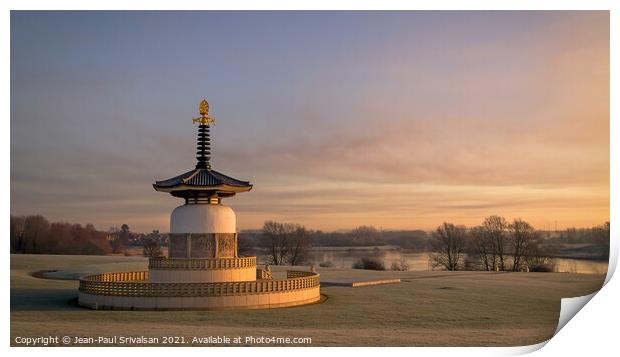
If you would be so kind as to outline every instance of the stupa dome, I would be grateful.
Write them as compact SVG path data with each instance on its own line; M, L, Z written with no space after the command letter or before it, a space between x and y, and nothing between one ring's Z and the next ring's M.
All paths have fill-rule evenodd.
M182 205L174 209L171 215L170 226L170 233L236 233L236 215L233 209L228 206L221 204L194 204L192 205Z

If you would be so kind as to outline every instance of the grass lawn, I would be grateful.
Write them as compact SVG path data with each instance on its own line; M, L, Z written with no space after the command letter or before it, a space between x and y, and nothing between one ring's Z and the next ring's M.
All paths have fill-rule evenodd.
M192 337L227 336L311 337L313 346L513 346L539 343L552 337L558 322L561 298L590 294L602 286L605 276L559 273L441 272L382 272L346 269L318 268L323 279L353 278L400 278L402 283L357 288L343 287L322 287L321 292L329 298L322 303L299 307L265 310L207 311L95 311L73 306L67 302L77 296L78 281L41 279L30 276L32 272L43 270L59 270L49 275L60 278L75 278L84 274L109 271L147 270L147 259L139 257L91 256L11 255L11 345L16 345L14 337L21 336L143 336L147 337L182 336L191 341ZM275 274L281 274L286 268L274 267Z

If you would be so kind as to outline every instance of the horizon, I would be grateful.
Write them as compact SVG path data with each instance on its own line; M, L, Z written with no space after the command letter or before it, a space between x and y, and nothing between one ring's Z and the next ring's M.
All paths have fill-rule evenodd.
M358 226L347 228L339 228L327 230L315 229L313 227L303 226L309 230L315 232L319 231L323 233L348 233L355 229L362 227L368 227L376 229L379 232L407 232L422 231L428 233L433 233L443 222L437 226L430 228L422 228L412 227L398 228L380 227L365 225ZM560 232L572 229L579 230L596 228L610 221L609 220L590 226L574 226L555 229L551 224L547 227L539 227L532 225L534 229L539 232ZM132 233L147 234L157 231L162 234L170 234L167 230L162 231L156 228L136 231L132 229L132 224L128 222L123 222L128 225ZM77 224L84 226L91 224L90 222L73 222L66 220L53 221L48 219L49 223L62 223ZM263 228L248 228L238 229L238 233L248 233L261 232ZM107 231L113 228L118 229L123 223L107 228L98 227L93 224L94 228L100 231ZM467 230L478 226L483 223L476 225L465 225L447 221L446 223L451 223L457 226L464 226ZM12 214L11 217L38 216L42 216L47 219L45 216L37 214L29 214L16 216ZM519 219L518 217L512 218L504 217L509 224L515 219ZM284 222L277 223L290 223L295 224L296 222Z
M364 225L393 230L433 230L444 221L472 227L491 215L525 219L536 228L590 228L609 221L609 13L605 11L538 11L352 12L228 11L168 12L11 11L11 215L38 213L50 220L94 225L101 230L127 223L134 232L168 231L170 211L183 201L153 190L151 183L186 172L195 166L196 127L191 121L203 96L208 100L217 123L211 130L213 166L216 170L255 185L251 191L223 201L236 210L239 230L257 229L265 220L298 223L312 229L335 232Z

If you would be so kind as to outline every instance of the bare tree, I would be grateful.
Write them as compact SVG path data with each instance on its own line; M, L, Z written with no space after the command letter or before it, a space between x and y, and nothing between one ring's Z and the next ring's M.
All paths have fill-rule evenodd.
M268 246L270 250L271 263L275 265L283 265L289 263L293 265L298 265L303 263L306 259L307 253L310 247L310 238L309 233L305 227L297 224L281 223L270 221L265 221L263 228L263 235L264 245Z
M555 266L554 259L550 258L557 252L550 248L546 248L541 244L542 238L539 236L537 236L529 242L529 246L527 249L527 254L525 257L525 264L527 265L528 271L535 272L547 272L554 271Z
M108 232L109 234L109 241L112 253L119 253L122 249L120 239L120 230L116 227L111 227Z
M41 253L43 249L47 248L47 242L49 235L49 231L50 223L42 216L36 215L34 216L26 216L23 221L22 229L19 235L21 241L22 253L35 254Z
M470 252L477 258L478 263L476 267L483 270L490 271L495 270L495 256L493 252L493 243L485 233L484 227L478 226L470 229L469 234L470 239L469 240L470 247L469 248Z
M603 247L603 255L609 258L610 240L610 222L608 221L603 224L592 229L594 240L597 244Z
M486 240L491 245L493 256L493 266L495 270L506 271L506 245L508 224L503 217L494 215L486 218L482 226Z
M266 221L263 226L263 236L266 242L270 249L270 253L271 263L275 265L283 265L286 260L286 235L284 229L284 225L273 221Z
M520 219L515 219L509 226L509 235L508 235L513 256L513 260L512 271L518 271L523 270L526 266L525 260L529 254L529 249L530 251L536 242L534 241L536 233L533 227L527 222Z
M73 239L77 229L67 222L55 222L50 225L49 231L50 241L47 245L48 248L54 246L56 249L56 251L60 251L66 254L78 254L82 247L80 244L76 244Z
M110 233L112 237L111 244L112 249L112 253L120 253L124 251L129 244L130 232L129 226L124 223L119 231L118 228L111 228Z
M126 224L122 224L121 226L121 230L119 236L120 241L123 248L125 248L129 245L131 234L129 226Z
M160 257L163 255L162 252L161 247L158 241L155 239L150 238L145 241L143 247L143 256L150 257Z
M298 225L294 225L294 231L287 237L290 255L289 261L291 265L302 265L307 259L307 254L311 245L310 240L310 235L306 228L302 226Z
M25 217L21 216L16 216L10 215L10 241L11 253L19 253L23 252L23 238L24 233Z
M366 246L371 245L376 245L379 237L379 231L375 227L371 226L359 226L351 231L351 235L357 244Z
M443 224L436 229L430 241L430 245L431 249L430 258L434 266L440 266L451 271L456 270L460 267L466 245L466 230L464 226L457 226L453 224L444 222Z

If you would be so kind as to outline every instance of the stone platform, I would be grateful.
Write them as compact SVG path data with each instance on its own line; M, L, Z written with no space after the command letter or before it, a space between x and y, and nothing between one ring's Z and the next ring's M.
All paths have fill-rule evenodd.
M80 279L79 292L79 305L93 309L116 310L191 310L254 309L288 307L312 303L320 300L320 291L319 274L305 271L287 271L287 279L261 279L253 281L237 282L200 283L150 282L148 271L132 272L108 273L86 276Z

